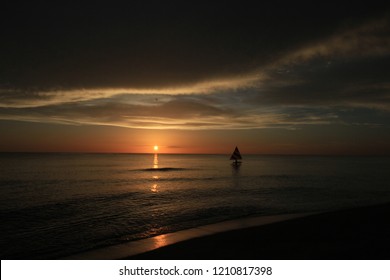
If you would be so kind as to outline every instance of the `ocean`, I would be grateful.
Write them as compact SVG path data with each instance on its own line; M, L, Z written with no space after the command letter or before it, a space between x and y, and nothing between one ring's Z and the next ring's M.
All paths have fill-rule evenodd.
M0 259L57 259L90 250L199 226L247 216L319 212L390 202L390 157L274 156L244 155L243 163L237 168L230 164L228 155L121 154L1 153L0 158L0 208L1 226L0 237Z

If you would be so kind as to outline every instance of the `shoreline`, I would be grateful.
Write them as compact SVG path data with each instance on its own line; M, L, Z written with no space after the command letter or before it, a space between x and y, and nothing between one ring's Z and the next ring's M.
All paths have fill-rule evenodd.
M141 254L127 257L127 259L153 260L164 259L185 259L190 260L194 259L211 260L243 260L248 259L271 260L390 260L390 203L384 204L347 209L311 215L268 224L218 233L213 235L196 238L171 245Z
M235 230L240 230L253 227L266 225L312 215L312 213L301 213L299 214L290 214L272 215L247 217L220 222L174 232L143 239L96 249L72 255L63 258L61 259L76 260L100 260L121 259L125 259L129 258L156 250L182 242L190 241L194 239L218 234Z
M69 256L63 259L84 260L95 260L132 259L137 260L180 259L201 259L205 260L222 259L267 259L271 260L294 259L298 260L311 259L390 259L390 203L377 205L365 206L321 213L308 213L250 217L232 220L198 227L107 247Z

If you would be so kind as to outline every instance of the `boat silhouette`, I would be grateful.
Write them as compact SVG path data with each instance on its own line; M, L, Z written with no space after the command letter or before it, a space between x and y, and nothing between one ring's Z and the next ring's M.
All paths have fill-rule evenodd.
M230 158L230 160L234 160L235 161L231 164L234 166L237 166L241 164L241 161L238 160L242 160L242 157L239 150L237 146L236 147L232 154Z

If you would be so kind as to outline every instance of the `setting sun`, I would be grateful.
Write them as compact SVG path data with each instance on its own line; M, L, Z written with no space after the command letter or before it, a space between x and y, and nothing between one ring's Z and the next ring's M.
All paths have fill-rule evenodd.
M154 151L158 151L159 148L156 144L154 147Z

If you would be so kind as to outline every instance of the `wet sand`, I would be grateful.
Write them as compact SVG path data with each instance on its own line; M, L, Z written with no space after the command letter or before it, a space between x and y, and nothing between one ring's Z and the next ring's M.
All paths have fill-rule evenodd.
M323 260L327 259L340 260L346 259L351 260L367 260L390 259L390 204L371 206L345 210L335 212L318 214L240 229L235 229L195 238L183 241L143 253L132 255L125 259L184 259L188 260L195 259L209 260L216 259L256 259L277 260L286 259L307 260L314 259Z
M160 235L144 239L133 241L84 252L66 257L65 259L104 259L122 259L148 252L162 247L178 243L184 241L228 231L270 224L309 215L307 212L303 214L291 214L267 216L260 216L248 217L211 224Z

